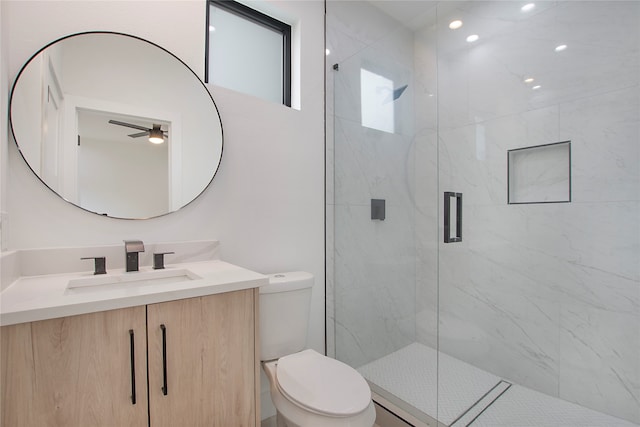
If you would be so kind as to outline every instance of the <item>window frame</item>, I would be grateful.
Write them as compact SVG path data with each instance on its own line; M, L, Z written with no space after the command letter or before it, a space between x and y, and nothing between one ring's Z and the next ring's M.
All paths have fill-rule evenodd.
M205 83L209 83L209 41L210 11L211 6L218 7L239 17L283 35L283 74L282 84L283 90L281 103L291 108L291 26L274 18L233 0L208 0L206 4L207 8L205 34L206 34L205 45Z

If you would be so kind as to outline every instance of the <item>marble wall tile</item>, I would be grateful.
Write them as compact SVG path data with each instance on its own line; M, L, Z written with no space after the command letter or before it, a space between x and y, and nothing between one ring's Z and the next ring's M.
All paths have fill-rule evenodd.
M415 217L416 263L416 340L435 349L437 345L438 284L438 259L437 255L439 234L438 178L437 167L438 156L437 131L426 127L416 133L414 140L414 184L412 192L415 202Z
M411 226L413 222L413 201L409 194L410 176L406 173L412 169L413 97L413 49L411 32L377 8L366 2L328 2L327 7L327 43L331 51L328 62L339 63L339 71L332 70L329 80L333 90L332 126L332 144L328 151L333 159L333 199L334 207L333 228L333 258L328 266L333 268L332 280L328 283L335 297L333 308L335 331L335 356L355 367L382 356L415 340L415 244ZM395 125L394 134L361 126L360 74L362 67L392 79L397 86L410 85L394 103ZM371 221L370 216L370 202L371 198L384 198L386 202L386 221ZM332 315L328 310L328 322Z
M369 3L356 0L341 0L337 1L329 0L327 4L327 36L329 41L335 38L336 42L333 47L340 62L362 50L364 46L368 46L376 43L401 26L400 23Z
M591 305L574 302L568 302L561 305L560 332L560 367L559 371L560 385L559 393L560 397L603 412L636 422L640 419L640 336L638 329L640 318L637 312L629 314L595 308Z
M335 286L336 354L338 358L356 367L388 354L413 341L415 336L415 247L412 228L413 210L387 204L385 221L370 220L370 206L337 206L335 223L335 262L336 282Z
M589 97L559 105L560 139L572 141L572 183L573 201L580 202L638 200L640 195L640 122L640 84L625 89Z
M436 31L435 26L428 26L418 30L414 34L413 46L414 48L414 93L415 98L414 109L416 133L419 133L425 129L437 129L438 123L438 78L437 43ZM435 15L431 19L436 20Z
M628 354L635 352L636 360L620 356L616 370L600 360L588 357L589 349L608 335L617 336L615 316L626 319L628 334L640 336L638 319L640 230L637 202L640 191L638 142L640 138L637 38L627 38L618 47L611 44L625 38L602 17L617 15L627 28L637 28L638 5L615 3L609 11L604 3L565 2L550 12L556 23L541 14L536 20L546 37L528 24L518 33L441 60L439 77L440 129L440 188L465 192L465 247L440 249L440 349L526 386L618 416L638 422L637 379L637 339L613 339L612 347L625 340ZM572 140L572 204L554 205L504 206L506 167L500 162L508 149L563 141ZM551 42L559 22L571 23L573 54L561 68L552 52L541 52L543 42ZM525 92L521 81L532 58L539 63L537 77L549 78L546 92ZM585 310L601 313L599 319L578 330L576 316L567 315L566 305L583 307L579 319L583 320ZM502 290L507 296L493 294L508 282L515 294ZM525 45L536 52L523 59ZM536 320L535 310L551 321ZM587 355L579 367L572 360ZM592 37L575 37L595 29ZM543 331L555 339L544 341ZM509 97L492 96L496 93L509 93Z
M630 420L638 403L634 401L640 346L637 339L616 339L621 322L616 326L615 319L625 319L627 334L640 338L640 289L638 255L639 241L628 241L627 236L640 236L638 202L551 204L511 206L469 206L465 208L465 241L455 246L441 244L439 255L439 338L440 350L525 386ZM589 341L607 340L607 335L618 344L625 342L627 356L635 353L635 357L619 357L617 371L620 379L610 369L602 375L602 361L587 357L577 369L572 359L584 353ZM567 313L567 306L600 313L601 322L583 323L581 332L574 329L576 312ZM582 387L574 386L579 375L593 379ZM604 389L611 393L600 405L594 405ZM624 383L632 391L621 397Z
M330 53L327 59L332 68L334 63L340 64L367 47L367 43L358 39L357 37L334 25L336 14L331 12L334 8L330 7L327 12L327 20L332 22L326 26L326 48L330 50Z
M363 69L392 81L393 86L396 90L406 85L408 86L395 101L389 100L384 103L392 102L394 114L394 134L411 135L414 127L413 102L414 91L412 74L413 62L412 52L405 50L399 53L397 49L393 49L393 45L406 45L411 41L406 31L398 31L393 33L394 39L390 41L390 45L383 46L379 45L370 46L339 64L339 70L332 73L334 90L338 96L334 95L335 116L358 123L362 123L362 100L361 95L363 90L378 91L382 89L377 87L370 88L361 86L361 75Z
M336 132L334 176L335 188L335 204L353 204L364 205L369 204L371 198L387 198L387 204L407 206L411 203L408 184L410 178L407 174L409 164L412 160L410 156L411 152L411 140L402 136L362 127L359 123L354 123L336 116L335 125Z
M458 41L460 35L443 28L439 33L439 92L448 94L440 99L440 124L445 127L458 126L517 112L540 108L628 87L636 84L640 69L637 53L637 23L640 18L640 6L635 2L573 2L565 1L522 20L521 12L519 19L494 16L487 18L489 12L471 16L474 25L482 32L481 40L471 45ZM481 9L500 2L469 2L471 8ZM569 45L566 51L556 53L553 48L562 43ZM523 81L528 77L535 77L535 83L527 84ZM533 85L541 85L540 90L532 90ZM510 96L496 96L505 92Z
M481 123L476 125L462 127L440 132L439 139L439 166L440 190L445 191L463 192L464 205L479 205L499 203L506 199L506 151L496 155L491 155L486 152L496 148L492 141L487 141L487 126Z
M640 423L640 261L640 104L640 58L638 44L640 9L639 2L539 2L535 12L524 16L514 2L440 2L436 20L407 20L403 25L365 2L328 2L327 38L339 47L340 71L332 75L335 120L334 175L335 349L337 358L358 366L416 340L521 385L623 418ZM568 140L572 142L572 204L507 205L507 150ZM411 83L402 101L399 133L389 134L361 127L359 72L363 64L373 65ZM448 245L442 243L442 191L464 192L464 242ZM463 17L466 29L482 28L481 40L471 46L444 25L453 17ZM387 198L387 221L369 221L369 198ZM542 86L537 91L523 80L529 76ZM560 40L570 46L565 52L553 52Z
M519 270L526 263L543 264L551 257L541 252L529 252L525 259L514 236L494 233L506 226L509 230L512 223L522 226L527 220L524 215L512 218L509 224L504 224L505 216L498 216L492 206L470 206L464 211L467 219L466 236L460 244L440 244L439 258L440 350L503 377L546 393L557 393L557 366L558 352L557 329L559 310L555 290L527 273Z

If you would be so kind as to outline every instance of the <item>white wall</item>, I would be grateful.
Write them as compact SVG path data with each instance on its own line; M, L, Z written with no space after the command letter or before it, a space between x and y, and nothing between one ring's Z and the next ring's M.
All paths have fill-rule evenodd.
M324 7L323 1L269 1L267 6L293 18L299 31L300 52L301 110L296 110L217 87L210 88L221 114L224 133L224 152L220 168L211 186L197 200L178 212L152 220L136 221L109 219L85 212L68 204L44 187L31 173L3 128L2 151L8 147L7 165L2 167L2 181L7 183L4 194L9 227L3 222L3 249L117 244L126 238L138 238L151 242L217 239L221 241L223 259L263 273L291 270L307 270L316 276L312 305L309 346L320 351L324 348ZM8 42L8 50L2 52L2 65L7 64L11 82L24 62L44 44L70 33L93 30L119 31L142 37L160 45L177 55L202 77L204 71L205 1L152 1L42 2L2 1L2 42ZM2 92L6 91L8 82L2 79Z
M2 58L5 58L8 51L7 37L4 35L4 31L0 31L0 62L0 251L5 249L4 237L6 234L4 231L7 226L5 211L6 209L6 181L5 172L7 169L8 147L6 141L8 137L8 102L9 82L7 62ZM0 29L6 28L7 24L6 16L3 12L2 4L0 4Z
M145 218L165 214L169 205L169 200L165 185L169 180L167 167L168 161L167 144L133 144L128 141L106 141L90 138L83 138L78 149L78 184L79 205L92 212L104 213L121 218Z

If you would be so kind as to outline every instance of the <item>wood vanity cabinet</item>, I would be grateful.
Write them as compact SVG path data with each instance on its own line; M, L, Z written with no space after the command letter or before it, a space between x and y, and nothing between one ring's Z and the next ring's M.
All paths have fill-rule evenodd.
M149 345L149 402L151 426L205 426L236 427L256 425L257 358L255 344L255 290L245 290L206 297L181 300L147 306L147 321ZM166 357L163 358L163 344L166 344ZM166 361L166 377L163 371Z
M20 426L145 426L147 417L146 398L146 331L144 306L129 308L6 326L1 329L1 339L2 425L7 427ZM132 404L130 329L133 330L137 400L136 405Z
M238 291L161 303L1 327L1 415L2 426L203 426L259 426L259 368L256 337L257 289ZM133 386L131 379L135 377L135 405Z

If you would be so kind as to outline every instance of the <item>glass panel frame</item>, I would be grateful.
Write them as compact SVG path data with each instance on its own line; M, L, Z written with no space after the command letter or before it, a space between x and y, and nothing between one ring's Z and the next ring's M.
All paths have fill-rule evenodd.
M212 6L222 11L228 12L247 21L274 32L282 36L282 49L281 53L282 65L281 72L282 98L281 103L291 108L291 26L272 17L232 0L209 0L207 9L206 24L205 63L205 83L212 83L211 76L212 67L210 54L211 16ZM242 92L254 95L248 92ZM237 88L229 88L237 90Z

